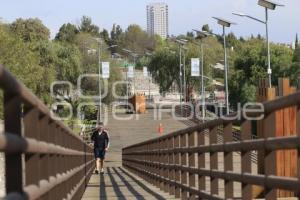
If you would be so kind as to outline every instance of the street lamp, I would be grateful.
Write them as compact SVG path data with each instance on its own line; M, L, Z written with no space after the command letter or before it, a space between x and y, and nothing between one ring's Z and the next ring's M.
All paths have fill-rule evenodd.
M269 85L270 89L272 87L271 78L272 71L271 68L270 48L269 36L268 27L268 10L276 10L274 9L278 6L285 6L268 0L259 0L257 4L265 8L265 21L261 20L246 14L240 13L233 13L234 15L242 17L246 17L259 22L265 24L266 28L266 34L267 50L268 68L267 72L269 79Z
M203 43L203 39L211 35L210 33L203 31L201 31L193 29L193 31L195 31L199 37L200 41L201 57L201 88L202 104L202 119L204 123L205 115L205 97L204 80L204 58Z
M151 95L151 90L152 76L149 70L148 69L147 73L149 80L149 90L148 97L150 103ZM145 51L145 55L146 57L150 57L154 55L146 50Z
M99 124L102 120L101 121L102 115L102 96L101 92L102 94L101 81L101 49L102 39L100 38L92 38L95 40L99 43L98 50L98 63L99 61L98 70L98 74L99 90L99 106L97 118L97 123ZM113 48L119 46L117 45L112 45L106 48L107 49Z
M181 115L182 113L182 96L183 92L182 88L183 90L182 77L182 50L183 46L187 43L187 40L181 39L176 39L175 42L179 44L179 49L180 59L179 57L180 61L180 99ZM185 74L185 69L184 72ZM185 96L185 91L184 94Z
M124 48L122 49L125 53L126 52L133 57L134 63L133 70L135 74L136 57L137 59L138 55L138 54L130 50ZM133 83L134 93L135 95L135 75L133 78Z
M221 18L216 17L212 17L217 20L218 24L220 24L223 28L223 33L224 51L224 62L225 84L225 95L226 113L228 116L229 112L229 101L228 97L229 93L228 88L228 67L227 58L226 41L226 36L225 27L231 27L229 26L236 24L234 23L229 21Z

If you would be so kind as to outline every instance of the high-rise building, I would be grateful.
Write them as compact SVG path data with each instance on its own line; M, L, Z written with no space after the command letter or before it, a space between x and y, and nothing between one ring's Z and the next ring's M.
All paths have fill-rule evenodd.
M147 6L147 31L150 35L154 35L155 34L159 35L163 38L167 38L169 33L168 32L168 5L164 3L153 3L148 5Z

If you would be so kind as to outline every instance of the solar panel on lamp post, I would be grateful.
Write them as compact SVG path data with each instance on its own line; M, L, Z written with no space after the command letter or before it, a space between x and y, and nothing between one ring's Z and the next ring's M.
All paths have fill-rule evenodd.
M223 33L224 51L224 65L225 83L225 99L226 113L228 116L229 112L229 101L228 97L229 93L228 86L228 67L227 58L226 41L226 33L225 28L235 24L235 23L232 22L221 18L216 17L212 17L217 20L218 24L220 24L223 28Z
M259 0L257 4L265 8L265 21L259 19L246 14L240 13L233 13L234 15L242 17L246 17L259 22L265 24L266 29L266 33L267 51L268 68L267 70L269 86L271 89L272 85L271 77L272 71L271 67L270 48L269 36L268 23L269 18L268 15L268 10L275 10L277 6L285 6L283 5L272 1L266 0Z

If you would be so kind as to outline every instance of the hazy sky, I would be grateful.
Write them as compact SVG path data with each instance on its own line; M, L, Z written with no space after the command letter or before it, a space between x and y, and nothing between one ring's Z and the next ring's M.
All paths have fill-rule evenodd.
M166 2L169 6L169 26L170 34L178 35L196 28L200 28L204 24L208 23L213 30L217 33L222 32L221 27L210 17L217 16L239 23L227 31L232 31L238 36L249 36L252 34L265 34L265 29L264 25L249 19L234 16L230 13L237 11L247 13L259 18L264 19L264 9L257 5L257 0L160 0L97 0L5 0L1 0L0 7L0 17L7 22L11 22L17 18L21 17L23 18L36 17L40 18L43 22L51 31L52 38L63 23L70 22L75 24L79 24L81 16L86 15L91 17L94 23L102 28L111 29L113 23L120 24L124 30L131 23L138 24L146 30L146 5L153 2ZM270 12L270 40L277 42L285 42L289 43L294 42L296 33L300 33L300 0L281 0L280 3L285 4L285 7L280 7L276 10Z

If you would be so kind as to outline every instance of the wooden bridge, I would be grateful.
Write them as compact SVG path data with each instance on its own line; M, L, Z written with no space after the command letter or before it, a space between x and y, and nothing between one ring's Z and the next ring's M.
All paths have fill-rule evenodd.
M263 104L264 111L243 110L247 115L253 117L263 114L263 118L256 123L245 118L238 120L231 118L214 120L201 124L192 125L173 120L166 112L163 118L166 131L171 133L156 137L155 122L147 119L147 115L141 116L142 121L118 122L111 121L112 145L108 157L105 174L101 176L93 174L95 166L91 147L62 123L53 119L47 107L1 65L0 67L0 86L3 92L4 101L4 134L0 134L0 151L5 152L5 181L6 195L3 199L91 199L219 199L252 199L259 198L266 199L289 198L300 199L300 193L300 92L296 92L286 96L274 99ZM288 136L284 135L278 136L278 130L276 126L277 113L281 110L291 108L295 109L295 134ZM290 163L293 157L296 161L291 171L295 171L295 174L287 175L278 171L278 155L283 151L291 152ZM233 124L238 121L242 127L238 138L234 133ZM252 132L258 128L264 133L262 137L254 138ZM290 118L285 119L285 123L293 123ZM122 128L126 130L121 132Z

